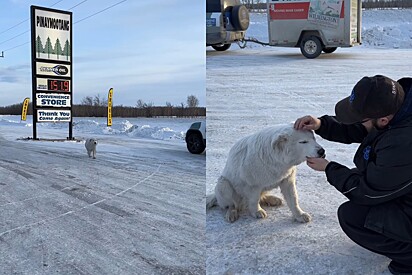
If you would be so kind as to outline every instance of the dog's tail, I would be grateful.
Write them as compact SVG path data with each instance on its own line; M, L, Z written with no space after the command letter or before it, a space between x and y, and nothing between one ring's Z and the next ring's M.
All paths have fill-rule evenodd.
M206 202L206 210L213 208L213 207L218 205L217 202L217 200L215 195L214 193L212 194L207 195Z

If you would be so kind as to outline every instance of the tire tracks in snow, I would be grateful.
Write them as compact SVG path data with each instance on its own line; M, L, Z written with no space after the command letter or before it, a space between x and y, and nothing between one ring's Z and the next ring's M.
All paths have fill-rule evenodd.
M94 206L107 200L113 199L114 198L134 188L140 184L146 181L156 174L157 173L158 173L162 165L159 165L155 171L145 178L130 187L125 189L122 191L110 197L102 199L93 203L89 204L85 206L74 210L68 211L64 213L54 217L35 222L17 227L1 232L0 233L0 239L2 239L4 235L8 234L21 229L28 228L41 224L50 222L66 216L83 210L92 206Z

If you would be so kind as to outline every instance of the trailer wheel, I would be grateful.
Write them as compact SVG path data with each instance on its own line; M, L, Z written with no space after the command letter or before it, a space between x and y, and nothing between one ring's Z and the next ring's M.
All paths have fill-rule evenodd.
M337 47L332 47L328 48L323 48L323 52L326 53L334 53L332 52L336 51Z
M323 48L321 42L319 38L315 36L308 36L303 38L300 45L301 53L307 58L312 59L318 57L321 53Z
M226 44L212 45L211 47L217 51L225 51L230 48L231 44L229 43L230 44Z
M235 5L237 6L233 6L231 13L231 22L234 28L239 31L244 31L248 29L249 25L250 22L248 9L243 5Z

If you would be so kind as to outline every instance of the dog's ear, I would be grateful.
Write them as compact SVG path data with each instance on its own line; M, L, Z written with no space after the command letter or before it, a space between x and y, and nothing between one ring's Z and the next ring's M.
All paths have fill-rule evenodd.
M276 150L282 151L285 147L286 143L288 139L288 136L285 134L279 136L274 140L272 142L272 147L275 151Z

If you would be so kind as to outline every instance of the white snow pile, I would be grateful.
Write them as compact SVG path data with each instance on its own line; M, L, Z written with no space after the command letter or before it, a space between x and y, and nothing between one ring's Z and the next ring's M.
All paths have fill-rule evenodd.
M0 116L0 125L7 126L5 125L9 126L24 127L31 126L31 124L25 123L21 123L18 116L15 116L15 119L8 119L3 117L5 116Z
M401 49L412 48L412 26L411 22L412 16L412 9L406 9L402 10L369 10L363 11L362 25L362 35L363 45L367 47L403 48Z
M163 140L184 140L185 136L185 131L174 130L168 127L164 126L152 126L147 124L139 125L133 123L128 119L123 119L114 123L111 127L107 127L106 122L99 122L93 119L87 119L85 120L80 120L73 123L74 129L83 132L89 132L98 134L117 135L125 135L132 138L134 137L154 139Z
M191 119L163 118L159 119L137 118L114 118L112 127L107 127L106 118L74 118L73 127L74 136L83 135L117 135L132 138L141 138L159 140L174 140L182 142L184 140L186 132L190 125L195 119ZM7 126L25 127L32 128L32 117L29 115L27 121L20 121L20 116L0 116L0 125ZM53 129L60 130L68 128L68 123L38 123L38 131L41 131L45 129ZM29 130L30 134L33 130Z
M387 10L362 10L362 47L406 49L412 48L412 9L391 9ZM247 37L252 37L264 42L268 42L268 34L267 17L266 13L250 13L251 20L250 25L246 34ZM247 48L261 47L258 44L248 43Z

